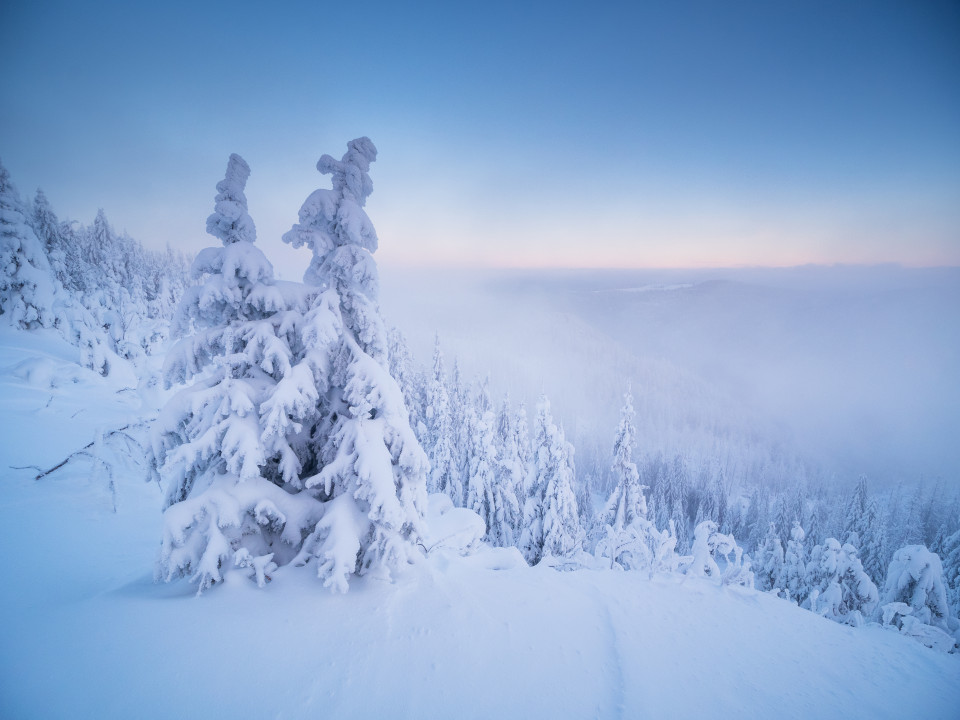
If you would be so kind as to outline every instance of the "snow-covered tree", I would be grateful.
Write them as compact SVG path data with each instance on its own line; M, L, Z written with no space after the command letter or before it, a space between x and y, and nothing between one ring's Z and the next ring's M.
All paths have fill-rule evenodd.
M427 431L423 408L424 398L423 379L413 366L412 358L404 336L397 328L391 328L388 332L389 358L389 371L401 389L408 414L410 425L415 432L422 445L426 445L425 438Z
M677 541L677 552L685 552L690 547L688 527L687 502L688 478L686 464L682 456L677 455L674 459L667 474L667 500L670 510L670 519Z
M755 580L757 588L764 591L783 591L785 582L784 553L775 522L771 522L768 526L768 532L762 544L756 554L756 560L754 564Z
M514 425L515 419L510 406L509 397L505 395L497 416L494 443L497 462L496 478L497 486L496 491L502 495L503 516L501 521L505 538L509 532L510 541L504 545L514 545L519 538L518 528L522 520L522 511L521 500L524 496L524 483L527 470L521 458L521 451L518 445L518 436Z
M470 422L473 432L471 439L469 474L467 479L465 507L474 511L484 520L487 528L486 539L495 546L508 546L513 544L512 510L504 507L505 499L504 488L496 476L498 461L495 444L496 432L494 414L490 408L490 404L487 387L478 388L478 400L470 410L472 416Z
M883 582L886 560L888 556L885 519L876 498L869 498L866 502L862 524L858 532L860 539L859 555L865 571L877 585Z
M946 588L948 602L953 611L954 616L960 615L960 528L958 530L946 538L943 544L943 557L944 581Z
M614 439L612 472L616 480L615 488L598 518L603 538L599 552L608 554L612 563L616 562L625 568L647 566L655 559L657 550L651 547L661 548L662 544L658 542L651 542L653 533L659 534L648 520L646 501L637 466L633 461L633 449L636 433L631 391L625 393L620 422Z
M22 203L5 167L0 163L0 314L8 324L23 329L30 329L53 326L55 321L54 310L54 285L53 274L41 243L27 221Z
M457 453L453 441L455 435L451 407L439 338L436 337L433 361L433 371L430 382L427 387L426 398L425 420L427 427L427 439L425 446L431 469L428 483L429 491L443 493L450 497L455 506L463 506L463 488L456 459Z
M470 423L470 402L468 390L463 381L458 359L455 358L448 391L451 413L451 433L453 453L453 460L457 478L460 485L460 491L454 485L452 497L455 506L463 506L465 495L464 485L469 474L469 455L470 441L472 429Z
M864 571L855 548L849 544L841 545L835 538L827 538L822 545L815 546L811 552L807 567L806 585L811 589L803 606L831 620L858 626L876 610L879 595L876 586Z
M909 604L913 616L925 624L936 626L948 631L947 621L951 614L947 598L942 564L939 557L920 544L901 548L895 552L888 569L880 604L899 602Z
M167 358L164 373L167 384L200 378L174 396L163 409L155 425L152 449L155 465L167 486L162 544L157 573L166 580L185 576L198 583L199 592L222 579L225 569L239 562L255 569L262 584L276 565L289 561L300 548L305 532L320 520L323 508L316 498L301 492L301 461L293 447L303 418L308 417L318 398L310 367L296 362L297 335L307 330L298 326L299 313L284 310L288 303L274 283L272 266L254 244L255 232L243 192L250 169L241 157L231 155L224 180L218 183L215 209L206 227L223 245L206 249L197 256L192 272L204 281L185 295L178 311L178 326L196 331L178 342Z
M43 191L38 189L35 196L29 221L32 228L43 245L47 259L56 279L61 285L65 285L68 274L66 263L66 258L63 227Z
M529 563L536 564L546 556L569 557L582 548L583 532L580 526L573 486L574 471L573 462L573 448L565 439L563 432L554 422L550 410L550 403L545 397L541 397L536 418L533 448L533 470L524 508L524 526L520 541L520 548Z
M896 627L903 633L914 637L928 645L947 651L954 649L960 640L960 623L951 613L947 595L942 564L939 557L920 544L901 548L895 553L889 567L877 615L882 617L883 624Z
M749 561L743 556L743 551L732 536L720 533L715 522L708 520L695 527L692 548L692 556L685 564L685 573L697 577L707 577L712 578L725 585L739 585L752 588L754 580Z
M373 254L379 244L376 232L363 207L373 188L368 172L377 152L372 142L365 137L350 141L341 161L324 154L317 163L318 171L332 176L332 188L315 190L302 205L298 223L282 238L295 247L308 246L314 255L303 279L319 292L313 308L329 317L328 335L315 344L328 358L313 376L320 396L317 416L308 429L309 459L319 472L303 482L305 489L317 488L325 500L324 516L305 543L300 559L317 558L319 574L330 587L345 591L351 574L389 574L416 557L426 503L426 479L429 463L411 428L401 391L387 369L387 337L377 304L378 282Z
M617 529L623 529L639 518L647 519L647 508L644 493L645 486L641 485L639 472L633 460L633 450L636 434L634 422L635 413L632 402L632 395L629 389L625 393L620 422L614 439L612 470L616 483L615 488L599 517L599 522Z
M516 479L516 486L515 490L518 501L518 513L516 519L514 536L519 541L523 531L524 523L524 508L532 476L531 445L525 404L521 401L515 414L512 425L514 442L516 448L520 474Z
M799 604L809 595L809 590L806 585L806 570L807 558L804 543L805 534L799 522L795 520L792 527L790 539L787 544L784 554L783 577L784 588L788 599L795 603Z
M410 428L401 390L387 371L387 340L375 301L375 232L361 207L372 186L365 172L376 153L368 139L352 141L342 162L323 156L317 168L333 175L333 190L317 190L305 204L287 241L309 245L315 253L304 285L275 283L269 262L254 244L255 233L243 193L249 169L241 158L232 155L207 227L223 244L199 253L193 270L205 281L184 297L177 325L197 331L180 342L167 360L167 380L184 381L204 372L192 386L178 393L161 414L155 435L154 454L169 482L160 572L166 579L189 574L203 588L221 579L225 564L245 567L263 583L275 565L315 563L326 586L345 592L351 574L388 574L415 556L425 502L426 459Z

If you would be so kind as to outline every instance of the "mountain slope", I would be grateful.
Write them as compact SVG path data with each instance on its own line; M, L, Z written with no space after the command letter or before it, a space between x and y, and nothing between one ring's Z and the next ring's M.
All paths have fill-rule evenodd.
M0 716L5 718L400 717L418 718L661 717L955 717L960 703L960 657L938 654L894 633L871 627L856 630L829 622L768 595L679 577L595 570L568 572L526 567L515 552L486 550L466 559L439 548L393 583L361 578L346 595L329 595L308 567L282 569L263 590L236 574L198 599L189 583L154 585L151 570L160 534L160 492L143 480L125 445L106 442L98 452L113 474L81 456L39 482L27 464L48 468L91 440L97 428L123 427L144 412L139 395L93 375L70 375L69 352L48 337L21 333L0 336L0 410L3 421L0 467L0 538L7 581L0 586L0 606L7 625L0 649Z

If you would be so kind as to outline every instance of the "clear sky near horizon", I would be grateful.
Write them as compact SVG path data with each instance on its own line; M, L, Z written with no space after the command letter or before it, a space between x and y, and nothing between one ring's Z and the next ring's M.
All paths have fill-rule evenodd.
M367 134L380 149L368 209L381 237L380 262L397 265L664 267L898 262L907 265L960 265L960 4L953 2L853 2L473 3L31 2L6 0L0 7L0 157L25 197L42 186L58 214L88 222L102 206L114 225L153 246L169 243L194 251L211 243L203 228L230 152L242 154L253 169L246 193L262 244L285 278L296 279L307 259L278 242L309 192L330 182L314 170L320 154L342 155L347 139Z

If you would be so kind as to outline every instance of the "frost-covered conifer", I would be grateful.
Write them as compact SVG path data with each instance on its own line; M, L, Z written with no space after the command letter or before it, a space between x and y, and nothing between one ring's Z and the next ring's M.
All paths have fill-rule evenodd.
M688 479L686 465L682 456L676 455L667 474L668 481L667 486L667 500L670 510L670 522L672 523L677 541L677 551L683 553L690 547L689 539L687 509Z
M48 262L41 243L27 221L22 203L5 167L0 163L0 313L8 324L23 329L30 329L53 326L55 321L53 309L54 299L53 273Z
M31 216L29 221L39 240L43 243L45 254L56 279L60 284L65 286L68 275L66 264L66 255L64 247L63 229L46 196L42 190L38 189L34 199Z
M662 530L667 530L670 526L671 515L668 497L668 490L667 471L666 466L662 459L656 460L656 472L652 486L652 511L656 527Z
M714 481L712 490L714 498L713 502L716 514L715 521L722 532L729 532L725 529L728 523L728 505L727 490L722 468L718 468L714 476Z
M243 192L250 169L241 157L231 155L224 180L218 183L215 210L206 223L208 231L222 241L222 246L207 248L197 256L192 272L204 281L186 293L178 311L178 324L196 331L178 342L168 356L164 371L167 384L200 378L174 396L163 409L154 427L153 460L167 484L164 526L158 574L167 580L185 576L198 583L199 592L222 579L224 571L236 564L251 567L262 585L276 566L289 561L300 548L305 532L320 520L323 508L316 498L301 491L301 460L294 448L303 420L310 416L318 399L313 372L327 362L321 357L304 364L295 357L301 335L317 332L288 303L274 283L272 266L254 244L255 232Z
M404 336L397 328L391 328L388 332L389 356L389 372L401 389L408 414L410 425L417 435L419 441L425 448L427 430L425 421L423 404L424 400L423 380L413 366L412 358Z
M495 481L494 475L497 459L494 445L495 437L495 419L491 410L478 411L482 403L478 402L469 411L471 415L470 424L474 431L470 439L469 460L469 473L467 477L465 507L473 510L485 520L488 536L491 529L491 519L494 511L492 494ZM486 391L486 387L480 387L477 396L483 395Z
M509 397L505 396L496 419L495 445L497 461L497 490L502 496L504 537L509 533L509 542L504 541L504 546L516 544L519 537L518 527L522 521L522 513L521 500L524 496L524 484L526 471L518 444L518 435L514 426L515 420L510 407Z
M450 399L453 455L454 467L461 486L458 497L451 495L455 506L462 507L465 499L465 486L466 479L469 475L469 453L472 428L470 422L471 421L469 394L462 378L458 359L455 358L448 393Z
M616 530L621 530L640 518L646 519L647 515L646 499L643 492L645 488L640 482L639 470L633 460L633 449L636 433L634 422L635 413L633 408L631 392L628 387L621 412L621 418L614 441L612 471L613 475L616 480L616 486L599 518L599 522L612 527Z
M823 616L841 623L859 625L876 610L879 595L876 586L864 571L855 549L850 543L842 546L835 538L827 538L822 545L815 546L808 561L806 584L810 589L808 597L804 602L805 607Z
M960 642L960 621L951 613L942 564L939 557L920 544L900 548L894 555L889 567L877 615L884 625L896 627L903 633L914 637L929 646L946 651L954 650Z
M913 616L925 624L935 626L949 632L947 621L951 614L947 598L942 564L939 557L920 544L902 548L896 551L888 569L880 605L898 602L909 605Z
M888 555L886 540L886 523L876 498L867 499L865 512L859 532L860 542L859 554L865 571L878 586L883 582L886 562Z
M703 522L695 528L692 546L692 555L685 569L685 573L697 577L707 577L715 579L720 583L726 585L732 584L753 587L754 580L749 561L743 556L743 551L732 536L720 533L715 522L708 520Z
M427 387L425 416L428 430L425 447L431 467L428 485L431 492L443 493L450 497L455 506L463 506L463 489L456 459L456 449L452 443L455 435L451 407L439 338L435 339L435 348L433 360L433 371L430 382Z
M852 542L856 547L860 547L865 534L867 506L867 494L866 477L861 474L853 491L847 501L844 513L841 535L848 542Z
M768 526L768 532L756 555L756 560L754 564L755 580L757 588L764 591L783 591L785 577L784 570L784 553L775 523L771 522Z
M324 501L324 515L300 551L301 560L317 559L319 575L329 587L346 591L348 578L354 574L389 574L416 557L426 503L427 459L409 423L400 388L388 372L387 339L377 303L378 285L376 266L372 254L379 246L375 230L363 207L372 190L368 167L376 157L376 146L366 137L350 141L345 155L339 161L326 154L317 163L318 171L332 176L332 188L315 190L302 205L298 222L283 238L294 247L308 246L314 255L303 279L319 293L312 309L329 317L328 334L315 345L325 358L314 378L319 395L317 419L307 429L309 460L318 472L304 481L304 488L317 490Z
M784 556L784 565L783 570L784 584L788 599L799 604L808 596L809 590L806 585L806 551L804 545L804 532L799 522L795 520L791 530L791 537L787 544Z
M525 404L521 401L514 417L512 428L513 428L514 444L516 448L520 474L516 479L515 491L518 502L518 512L515 521L514 537L519 541L523 531L524 523L524 508L532 476L531 445Z
M605 507L597 519L603 533L597 545L597 556L609 557L611 566L615 563L628 570L644 569L651 573L660 570L672 569L676 563L675 547L677 539L664 530L657 530L647 516L647 508L638 470L632 458L634 439L636 434L631 393L628 388L621 411L621 418L614 441L612 472L616 480L616 485Z
M944 582L946 586L947 597L954 616L960 615L960 528L944 540L943 556Z
M563 431L556 426L551 415L549 401L543 396L538 404L533 445L533 470L524 508L524 526L520 541L520 548L529 563L536 564L546 556L569 557L582 547L583 533L579 523L575 497L572 487L574 474L573 463L573 447L564 439Z

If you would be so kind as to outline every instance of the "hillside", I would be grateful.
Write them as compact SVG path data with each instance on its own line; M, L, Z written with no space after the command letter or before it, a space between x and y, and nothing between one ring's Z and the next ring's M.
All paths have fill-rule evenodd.
M190 583L154 584L151 573L160 534L160 491L143 481L132 451L107 439L98 455L107 462L99 471L84 457L37 482L27 464L47 469L92 440L97 430L134 425L157 398L124 384L119 374L105 379L75 368L72 348L51 335L3 330L0 339L0 394L3 417L0 507L6 520L0 532L8 580L0 591L8 631L0 648L0 715L6 718L333 717L797 717L954 717L960 704L960 657L937 653L877 626L855 629L835 624L766 594L678 576L596 570L560 572L544 567L527 568L514 550L484 550L465 558L438 548L393 583L360 577L346 595L330 595L308 568L282 568L263 590L237 574L197 599Z

